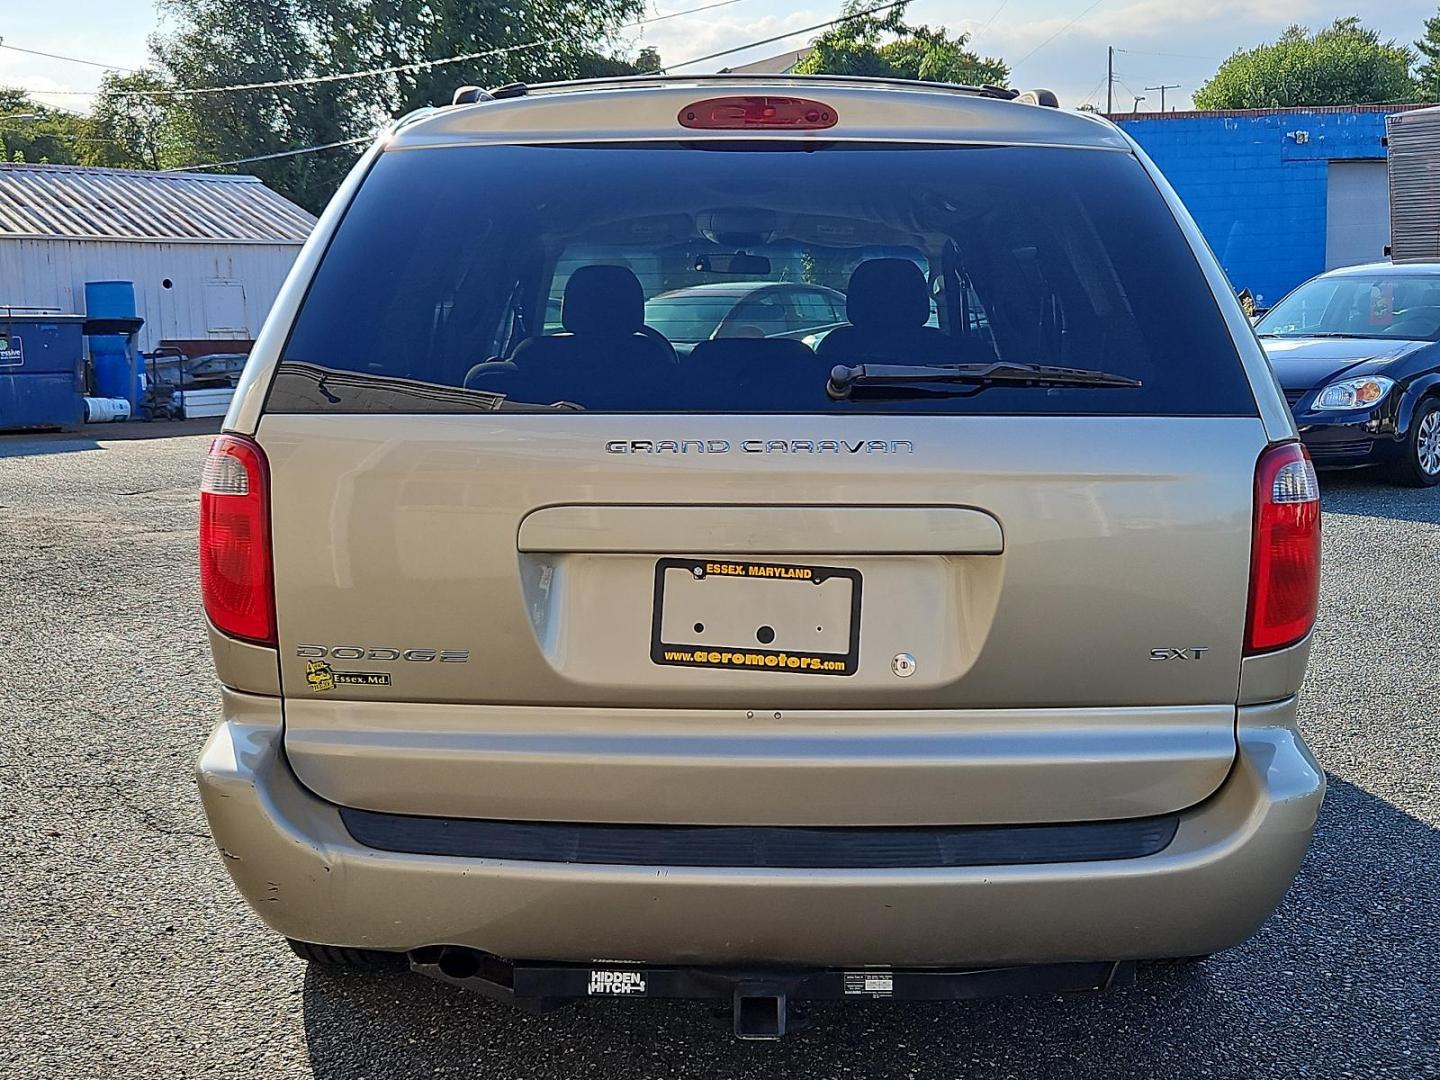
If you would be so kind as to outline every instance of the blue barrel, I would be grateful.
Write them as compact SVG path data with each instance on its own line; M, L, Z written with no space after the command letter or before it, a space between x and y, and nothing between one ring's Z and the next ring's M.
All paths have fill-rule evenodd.
M139 400L139 378L138 365L133 365L132 356L128 338L120 335L92 335L88 338L96 395L102 397L126 398L134 406Z
M133 281L96 281L85 283L84 288L86 317L92 320L102 319L131 318L136 316L136 306L134 285Z

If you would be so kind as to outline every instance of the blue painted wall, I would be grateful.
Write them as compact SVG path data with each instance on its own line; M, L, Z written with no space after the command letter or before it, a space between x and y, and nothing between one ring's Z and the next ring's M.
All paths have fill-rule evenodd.
M1237 290L1247 288L1265 304L1273 304L1294 286L1325 269L1327 170L1329 160L1384 159L1385 116L1398 110L1393 107L1292 109L1226 113L1177 113L1113 117L1160 167L1191 211Z

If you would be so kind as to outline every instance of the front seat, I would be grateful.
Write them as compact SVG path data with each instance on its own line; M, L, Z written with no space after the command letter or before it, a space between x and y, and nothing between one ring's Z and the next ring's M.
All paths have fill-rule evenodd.
M903 258L876 258L859 263L851 275L846 294L846 313L850 324L829 332L815 349L818 355L832 362L879 361L897 363L921 363L953 360L957 351L953 340L937 328L926 326L931 312L926 276L916 264Z
M561 310L562 333L525 339L514 351L510 363L493 386L516 400L541 403L570 400L587 408L640 410L669 403L676 369L670 345L644 328L644 290L634 273L624 266L590 265L576 269L566 283ZM466 386L490 389L483 370L472 370Z

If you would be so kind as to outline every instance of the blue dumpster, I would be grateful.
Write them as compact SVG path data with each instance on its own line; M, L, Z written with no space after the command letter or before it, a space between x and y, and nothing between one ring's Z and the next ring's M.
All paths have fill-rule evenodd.
M81 424L83 413L82 315L37 314L9 314L0 307L0 430L71 426Z

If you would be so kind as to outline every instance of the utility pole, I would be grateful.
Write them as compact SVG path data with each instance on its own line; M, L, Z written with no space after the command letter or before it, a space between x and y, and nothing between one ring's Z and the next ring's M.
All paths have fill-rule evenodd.
M1180 88L1180 84L1159 84L1161 85L1145 87L1144 89L1148 91L1153 91L1158 90L1160 94L1160 112L1165 113L1165 97L1167 89L1176 89Z
M1113 46L1109 46L1107 52L1107 84L1106 111L1107 115L1112 114L1113 110L1114 68L1114 56L1115 50Z

